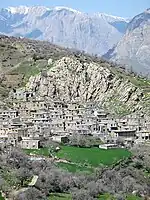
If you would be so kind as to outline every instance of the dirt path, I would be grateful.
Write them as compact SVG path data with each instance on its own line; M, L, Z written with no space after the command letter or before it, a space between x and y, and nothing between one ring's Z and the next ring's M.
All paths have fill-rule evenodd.
M30 187L35 185L38 179L38 176L36 175L34 175L31 181L28 185L28 187L22 188L18 190L12 192L10 196L12 197L16 196L20 193L27 191L29 188ZM7 199L9 200L13 199L11 198Z

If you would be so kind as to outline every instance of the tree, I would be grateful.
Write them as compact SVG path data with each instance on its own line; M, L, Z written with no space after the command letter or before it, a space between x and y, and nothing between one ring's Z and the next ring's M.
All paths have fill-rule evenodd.
M29 167L30 169L31 165L31 164L29 160L27 155L22 152L22 150L14 149L13 149L8 156L7 161L8 164L14 168L20 169L18 168L23 167Z
M0 176L0 189L4 183L4 179Z
M32 173L28 168L22 167L18 169L16 173L17 178L21 181L20 182L21 186L25 186L26 181L34 175Z
M78 190L74 193L73 193L72 197L73 195L73 200L93 200L95 199L91 196L90 195L88 191L84 189L79 189L81 190Z
M17 196L15 199L16 200L32 200L30 199L35 200L46 200L46 196L37 189L33 187L34 188L30 188L26 190L26 191L19 194Z
M98 184L94 181L93 181L87 184L87 186L88 193L91 195L89 196L96 197L100 194L101 191L98 189L100 189L99 184Z

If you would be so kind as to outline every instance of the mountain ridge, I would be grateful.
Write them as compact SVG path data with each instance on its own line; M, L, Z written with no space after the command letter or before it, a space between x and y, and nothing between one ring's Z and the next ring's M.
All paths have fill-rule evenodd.
M149 40L150 36L150 9L147 9L147 10L135 16L129 23L125 34L115 47L112 49L106 54L103 56L113 61L121 64L125 64L128 69L137 73L145 76L150 77L150 63L149 59L150 55L150 44Z
M115 45L122 37L126 29L128 22L126 19L106 14L100 13L89 14L87 13L78 11L71 8L63 7L54 7L50 8L42 6L35 6L31 7L22 6L18 7L12 7L0 10L0 32L9 36L26 37L33 39L46 40L58 45L66 47L73 48L93 54L102 55Z
M90 14L86 12L82 12L72 8L63 6L45 7L47 6L17 6L19 7L14 7L2 8L7 10L14 14L17 13L23 13L27 14L31 8L32 9L36 8L39 9L37 8L41 9L39 8L43 9L42 8L46 10L51 11L55 10L58 11L62 10L66 10L80 14L86 14L91 16L94 15L102 15L113 19L120 20L128 22L130 21L129 18L122 17L109 14L102 12L98 12L92 13Z

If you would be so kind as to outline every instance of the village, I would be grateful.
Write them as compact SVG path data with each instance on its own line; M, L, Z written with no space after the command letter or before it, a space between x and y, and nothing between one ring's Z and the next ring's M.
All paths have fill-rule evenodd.
M99 106L99 102L87 102L83 103L74 101L68 103L63 101L51 99L42 98L36 95L33 91L29 91L25 89L14 89L9 96L9 100L12 105L12 108L0 110L0 143L4 145L10 145L15 147L19 147L25 149L38 149L40 146L40 142L44 139L50 139L55 142L62 143L67 143L69 136L76 135L92 136L100 139L103 143L99 147L104 149L117 147L117 141L119 140L123 141L124 145L127 147L134 144L145 142L150 140L150 122L149 118L135 113L121 118L113 118L110 114L106 112Z

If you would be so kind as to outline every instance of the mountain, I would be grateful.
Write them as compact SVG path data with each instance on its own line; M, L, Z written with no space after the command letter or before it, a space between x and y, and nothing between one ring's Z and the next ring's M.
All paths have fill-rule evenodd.
M31 7L21 6L19 7L12 7L5 9L0 9L0 33L9 35L25 37L33 39L44 40L51 41L49 42L62 46L82 50L86 52L101 55L105 54L108 50L114 46L122 37L125 32L129 20L119 17L108 15L103 13L99 13L91 14L83 13L73 9L65 7L58 7L50 8L39 6Z
M56 100L64 99L64 101L78 101L83 102L87 101L98 102L105 109L118 116L128 114L128 113L137 111L150 114L150 81L127 73L122 69L106 61L96 57L76 51L71 51L43 41L38 41L5 36L0 36L0 98L2 105L6 103L7 105L7 98L9 93L12 89L23 88L26 90L34 91L36 93L36 97L43 98L53 98Z
M150 9L147 9L146 11L136 16L132 19L128 25L126 33L119 43L105 55L105 57L111 59L111 60L122 64L126 64L128 69L138 73L139 74L141 73L150 77L150 58L149 60L150 54Z

